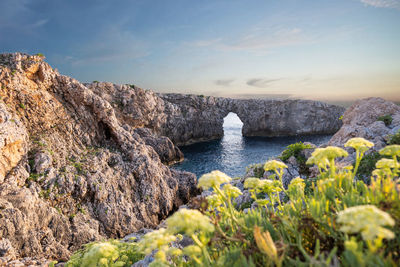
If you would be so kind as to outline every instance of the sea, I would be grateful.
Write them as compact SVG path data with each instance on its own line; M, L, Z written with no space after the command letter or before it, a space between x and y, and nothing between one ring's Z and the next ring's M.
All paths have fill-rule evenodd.
M191 172L195 174L199 177L204 174L215 170L219 170L233 177L240 177L244 175L247 166L259 163L264 163L268 160L279 155L288 145L301 141L308 142L318 145L328 142L332 135L302 135L286 137L243 137L241 131L243 124L239 118L235 113L229 113L224 119L224 135L222 139L198 143L179 147L184 154L184 161L173 165L172 168Z

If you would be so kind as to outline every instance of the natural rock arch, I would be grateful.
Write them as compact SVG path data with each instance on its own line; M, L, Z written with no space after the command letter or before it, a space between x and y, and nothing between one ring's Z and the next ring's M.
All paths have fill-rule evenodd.
M249 100L197 96L193 95L169 94L159 94L166 104L171 104L175 108L174 112L164 111L169 116L160 128L153 129L160 134L167 136L176 144L180 145L213 139L222 138L223 134L223 119L230 112L236 113L243 123L242 132L243 136L291 136L301 134L307 135L314 134L327 134L334 133L340 128L341 124L339 118L344 111L343 107L328 104L316 101L304 100L282 100L248 99Z

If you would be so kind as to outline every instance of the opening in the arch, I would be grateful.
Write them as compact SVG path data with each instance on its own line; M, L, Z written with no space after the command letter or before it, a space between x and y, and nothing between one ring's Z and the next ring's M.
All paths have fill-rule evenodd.
M243 123L237 115L236 113L230 112L224 119L223 127L224 131L224 136L233 135L238 136L242 136L242 131Z

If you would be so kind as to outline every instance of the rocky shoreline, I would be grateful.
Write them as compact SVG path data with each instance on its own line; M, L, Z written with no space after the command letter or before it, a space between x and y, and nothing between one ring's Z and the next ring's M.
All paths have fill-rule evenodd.
M130 85L117 85L109 83L99 83L83 84L69 77L61 75L44 62L42 57L17 53L0 55L0 230L0 264L40 265L51 259L66 261L72 253L86 243L107 238L120 238L144 228L154 228L166 217L199 193L195 175L170 169L167 165L184 159L177 145L218 138L223 135L222 121L229 112L236 112L244 123L243 134L247 136L257 135L261 136L330 133L338 132L330 139L329 145L341 145L352 137L358 136L366 138L377 144L376 150L385 144L388 136L400 129L400 107L383 99L373 98L357 102L344 113L343 120L339 120L344 108L315 101L295 100L247 100L172 94L159 94ZM292 158L288 161L292 165L284 179L289 181L299 174L297 162ZM378 117L391 113L393 120L390 125L377 121Z

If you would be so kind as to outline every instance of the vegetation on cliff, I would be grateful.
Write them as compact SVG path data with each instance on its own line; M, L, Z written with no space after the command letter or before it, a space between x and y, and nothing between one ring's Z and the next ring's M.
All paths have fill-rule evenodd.
M312 184L311 190L305 191L305 181L299 177L292 180L286 189L282 183L282 175L286 165L279 161L268 161L264 166L264 170L275 172L267 180L251 177L246 179L244 186L250 190L257 207L246 211L236 209L233 200L242 193L240 189L230 184L230 177L218 171L204 175L199 180L198 186L204 189L212 189L213 193L199 205L198 210L182 209L166 220L166 227L147 234L138 242L131 243L135 257L153 252L154 260L150 266L339 266L394 266L400 264L400 227L400 197L398 179L400 171L400 145L389 145L380 150L380 155L389 157L378 160L369 185L359 180L354 179L364 154L374 144L362 138L352 138L344 146L354 148L357 156L355 166L340 166L335 163L336 159L349 156L346 151L338 147L317 148L306 163L316 165L321 172ZM98 245L91 245L76 254L66 266L78 266L88 260L99 266L129 266L133 259L118 251L118 246L113 241L100 245L105 247L114 244L113 253L105 249L103 254L99 256ZM191 240L190 244L183 247L173 245L181 239L182 235ZM260 192L268 195L267 199L258 199ZM282 195L288 196L288 201L284 203Z

